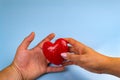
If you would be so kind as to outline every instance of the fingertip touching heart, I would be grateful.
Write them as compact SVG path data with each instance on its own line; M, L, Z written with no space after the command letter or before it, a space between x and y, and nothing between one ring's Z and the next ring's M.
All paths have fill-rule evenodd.
M62 64L64 60L61 56L61 53L68 52L68 44L67 46L68 42L62 38L60 38L56 40L55 43L51 43L50 41L45 42L43 45L43 52L46 58L52 63L58 65Z

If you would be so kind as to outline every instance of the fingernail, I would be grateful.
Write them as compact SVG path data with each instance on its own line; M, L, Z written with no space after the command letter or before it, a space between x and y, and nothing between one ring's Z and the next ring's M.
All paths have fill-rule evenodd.
M68 57L67 56L67 54L65 53L61 53L61 56L64 58Z

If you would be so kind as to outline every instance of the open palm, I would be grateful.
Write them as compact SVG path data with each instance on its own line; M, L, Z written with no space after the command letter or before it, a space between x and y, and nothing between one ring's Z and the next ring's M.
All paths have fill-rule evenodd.
M17 69L21 75L23 79L28 80L32 80L40 76L45 73L52 72L56 72L65 70L64 69L64 67L52 67L48 66L48 62L44 56L42 50L42 46L44 42L49 41L53 39L55 35L53 34L48 35L48 36L39 43L33 48L32 49L28 49L28 47L33 40L35 35L33 31L28 37L26 37L18 48L16 54L15 58L12 64L16 69L17 67Z

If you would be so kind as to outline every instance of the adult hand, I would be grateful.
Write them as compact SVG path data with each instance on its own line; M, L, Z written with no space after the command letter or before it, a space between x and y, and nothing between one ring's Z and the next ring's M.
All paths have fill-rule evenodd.
M69 65L74 64L79 66L89 71L97 73L104 73L104 71L110 62L110 57L105 56L97 52L89 47L88 47L85 45L71 38L65 38L65 39L71 46L69 47L70 51L71 52L66 53L62 53L61 56L69 61L70 62L66 62L62 65ZM70 54L73 53L75 54Z
M0 75L1 75L1 77L5 76L5 74L12 76L12 78L9 79L8 76L7 75L7 80L10 80L10 79L15 80L17 79L18 80L33 80L42 75L46 73L53 72L63 71L64 69L64 67L60 66L62 67L52 67L48 66L48 62L49 63L44 56L42 50L42 46L45 41L49 41L53 39L55 35L53 34L48 35L48 36L39 43L33 48L32 49L28 49L28 47L33 40L35 35L35 33L33 32L27 37L26 37L18 48L16 54L16 55L12 64L7 68L2 71ZM13 79L15 78L11 75L13 74L14 76L16 75L20 78L18 79L19 78Z

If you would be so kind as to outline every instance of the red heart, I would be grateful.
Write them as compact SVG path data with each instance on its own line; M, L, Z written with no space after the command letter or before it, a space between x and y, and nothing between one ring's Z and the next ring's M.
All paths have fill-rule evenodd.
M67 41L61 38L60 38L58 39L57 39L55 43L51 43L50 41L45 42L43 45L43 52L46 58L52 63L57 65L62 64L62 62L65 60L61 57L61 53L66 52L68 52L68 48Z

